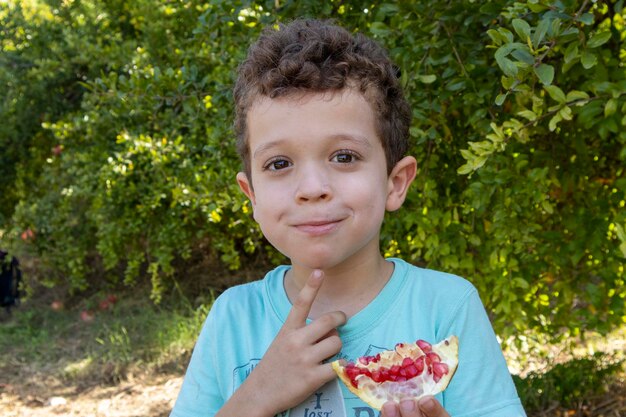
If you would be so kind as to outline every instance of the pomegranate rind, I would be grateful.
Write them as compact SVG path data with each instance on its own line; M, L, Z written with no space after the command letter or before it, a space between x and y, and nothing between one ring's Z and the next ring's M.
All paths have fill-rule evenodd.
M441 360L437 363L445 364L447 371L438 381L434 381L433 371L427 368L417 376L401 381L390 381L376 382L370 377L364 374L359 375L352 380L345 369L350 366L355 366L365 373L366 368L370 373L385 367L390 370L393 365L400 365L406 358L417 359L428 354L415 343L399 343L395 349L381 352L375 357L364 357L357 359L353 365L348 364L342 360L338 360L331 363L335 372L348 389L371 407L380 410L385 402L392 401L398 403L403 399L412 398L416 400L428 395L435 395L445 390L449 384L458 366L458 337L451 336L432 346L431 353L435 353Z

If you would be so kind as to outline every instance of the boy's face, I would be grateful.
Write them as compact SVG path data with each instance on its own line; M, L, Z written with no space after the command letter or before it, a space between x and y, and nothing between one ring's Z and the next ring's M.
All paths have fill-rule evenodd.
M252 203L255 218L269 242L289 258L293 264L308 268L329 269L373 256L379 256L379 234L385 211L399 208L415 172L415 159L408 157L399 162L388 177L384 150L375 128L375 118L371 107L361 94L348 89L335 93L308 93L302 96L259 99L248 112L248 143L250 154L251 180L242 172L237 177L240 187ZM398 195L399 182L395 170L410 158L408 177Z

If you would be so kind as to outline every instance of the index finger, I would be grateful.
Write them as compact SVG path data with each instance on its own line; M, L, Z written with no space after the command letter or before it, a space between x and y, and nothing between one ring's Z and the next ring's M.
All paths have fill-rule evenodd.
M313 303L323 281L324 273L320 270L317 269L312 271L304 286L298 294L293 303L292 308L285 321L285 327L294 328L298 328L304 326L308 317Z

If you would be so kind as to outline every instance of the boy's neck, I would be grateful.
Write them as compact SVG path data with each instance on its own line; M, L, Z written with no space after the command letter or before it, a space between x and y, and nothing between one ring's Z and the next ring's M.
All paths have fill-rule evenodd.
M324 282L317 295L310 312L309 318L314 319L325 313L333 311L342 311L349 317L353 316L364 308L379 294L390 278L394 269L393 263L386 260L380 255L370 257L364 262L360 262L355 265L342 265L332 269L324 270ZM288 298L292 302L303 287L312 270L294 264L286 275L284 285Z

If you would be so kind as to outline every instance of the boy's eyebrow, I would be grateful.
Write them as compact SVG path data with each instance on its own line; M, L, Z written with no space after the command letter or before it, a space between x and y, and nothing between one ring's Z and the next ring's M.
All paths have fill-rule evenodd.
M367 137L359 135L343 134L336 134L334 135L328 136L328 140L348 142L352 142L358 145L363 146L369 149L373 146L371 142ZM255 158L259 155L275 147L279 147L287 141L283 139L278 139L268 142L264 143L260 145L255 149L251 158Z
M264 143L257 147L254 152L252 156L254 158L255 158L260 154L267 151L272 149L272 148L280 146L285 141L281 139L277 140L276 140Z
M346 141L355 143L355 144L364 146L368 148L372 148L372 144L370 140L365 136L358 135L342 134L336 134L329 137L338 141Z

